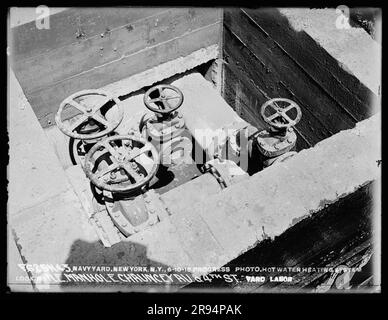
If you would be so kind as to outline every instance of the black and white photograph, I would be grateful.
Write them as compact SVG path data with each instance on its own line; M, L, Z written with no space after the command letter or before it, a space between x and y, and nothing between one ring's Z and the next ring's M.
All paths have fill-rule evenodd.
M7 9L7 131L8 141L7 192L7 289L8 293L157 293L162 295L201 293L254 294L283 293L321 295L326 294L381 294L381 144L382 8L365 6L355 7L344 4L328 7L259 7L198 6L194 3L180 6L129 6L91 7L12 6ZM186 309L179 307L168 309L151 303L145 314L178 316L206 314L231 315L242 314L238 305L194 305Z

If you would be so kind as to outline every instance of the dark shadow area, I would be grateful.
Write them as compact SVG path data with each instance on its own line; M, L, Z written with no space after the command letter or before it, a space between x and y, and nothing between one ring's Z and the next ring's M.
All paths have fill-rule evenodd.
M155 176L157 180L156 182L151 185L152 189L158 189L162 188L166 186L174 180L175 176L171 169L163 165L160 165L158 170Z
M380 21L382 14L381 9L377 8L350 8L349 24L353 27L360 27L364 29L374 40L379 41L377 37L376 23Z
M158 178L157 182L150 186L150 188L155 190L156 193L162 194L167 192L193 179L194 179L202 174L198 167L195 163L189 164L184 163L166 167L161 165L159 170L156 176Z
M99 241L91 243L80 240L76 240L73 244L70 250L66 263L68 267L62 272L61 279L63 281L60 286L62 291L90 292L119 291L125 292L130 291L154 292L175 291L181 287L185 283L183 279L189 279L190 275L181 272L171 271L167 269L167 265L151 260L147 258L147 248L143 245L128 241L118 243L109 248L104 247ZM152 268L156 268L152 272Z

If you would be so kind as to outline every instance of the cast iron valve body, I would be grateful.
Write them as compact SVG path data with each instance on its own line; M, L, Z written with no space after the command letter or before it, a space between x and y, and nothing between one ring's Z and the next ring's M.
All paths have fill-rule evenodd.
M143 136L155 146L160 153L162 165L177 164L184 160L187 156L191 154L192 148L191 135L186 132L185 127L185 123L182 115L178 111L183 102L183 94L180 89L174 86L162 84L150 88L145 94L143 100L146 107L154 113L145 120L146 115L143 116L140 122L139 129Z
M275 162L275 158L279 157L288 152L295 146L297 138L296 134L293 128L300 120L302 115L300 107L293 101L285 98L275 98L269 100L262 105L260 111L262 119L269 125L269 129L259 132L256 139L258 148L262 156L263 167L268 166ZM289 157L283 157L286 159Z

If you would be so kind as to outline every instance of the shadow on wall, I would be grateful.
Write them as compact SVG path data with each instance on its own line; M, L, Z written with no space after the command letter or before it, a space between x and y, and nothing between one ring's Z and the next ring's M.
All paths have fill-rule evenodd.
M170 283L170 280L175 280L167 269L167 265L151 260L147 258L147 249L143 245L131 242L123 242L116 244L109 248L104 247L99 241L90 243L82 240L78 240L73 243L66 263L68 267L61 273L61 280L60 291L73 291L77 292L84 291L94 292L109 291L176 291L178 282Z
M349 22L352 27L362 27L365 31L369 33L373 39L377 41L381 41L378 34L379 30L378 24L381 23L381 8L350 8L350 18Z

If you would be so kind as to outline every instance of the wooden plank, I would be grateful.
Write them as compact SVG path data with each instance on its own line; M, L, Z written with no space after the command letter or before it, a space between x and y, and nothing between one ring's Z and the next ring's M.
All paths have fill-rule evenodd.
M79 75L74 76L35 92L26 94L42 126L45 127L54 123L54 116L58 108L61 101L71 94L82 89L98 88L154 67L160 64L177 58L186 56L195 51L212 45L218 43L221 24L217 22L213 24L193 31L182 36L165 42L157 46L150 47L102 66L87 71Z
M242 118L260 130L267 128L267 124L262 119L260 115L260 105L269 99L258 89L255 85L252 79L250 79L239 71L234 64L230 62L222 67L224 68L225 79L227 79L224 84L224 98ZM295 147L297 151L310 147L314 144L309 139L309 137L304 135L298 124L295 130L298 136L297 142Z
M157 15L167 10L166 8L151 8L72 8L50 16L50 29L37 29L34 21L28 23L11 29L11 54L13 59L17 61L43 54L51 50L63 47L67 45L80 43L86 39L96 36L100 36L101 33L109 33L109 31L125 25L131 26L131 24L145 18Z
M334 133L354 126L354 122L342 114L338 114L336 106L315 87L309 83L302 74L298 74L298 70L292 66L292 61L284 61L283 56L278 56L279 60L276 59L273 51L269 52L269 47L268 43L260 43L258 39L253 39L247 42L256 41L258 46L267 47L267 52L257 52L262 60L261 63L244 44L226 27L224 31L225 38L225 60L228 61L230 67L239 70L238 77L240 79L244 77L249 81L254 83L257 88L263 92L263 96L266 96L265 100L259 101L259 106L270 98L279 97L283 97L291 99L298 103L301 107L303 114L302 118L297 127L310 144L314 144L330 136ZM332 116L330 121L323 121L328 115Z
M369 117L372 111L370 97L375 95L352 74L340 67L338 61L333 57L304 31L297 31L290 27L288 19L284 16L276 9L257 10L245 9L241 12L256 25L264 30L275 40L279 48L285 51L305 72L312 80L318 84L344 108L354 116L359 121Z
M311 116L305 118L306 128L310 131L304 135L314 139L317 142L339 131L353 127L356 120L349 114L308 77L302 69L288 56L278 47L274 41L255 25L240 11L226 11L224 20L225 30L225 51L232 52L233 56L245 53L246 58L239 57L235 57L236 63L243 70L253 79L257 85L271 97L284 96L294 100L301 105L303 111L307 110L311 110ZM300 127L304 124L300 122ZM248 58L249 63L245 62Z
M220 20L216 10L196 8L184 8L182 9L171 9L154 16L145 18L130 25L122 26L111 31L105 37L95 36L83 41L51 50L47 53L18 61L13 64L14 70L26 93L34 92L82 73L130 55L146 48L157 45L178 37L187 32L210 25Z

